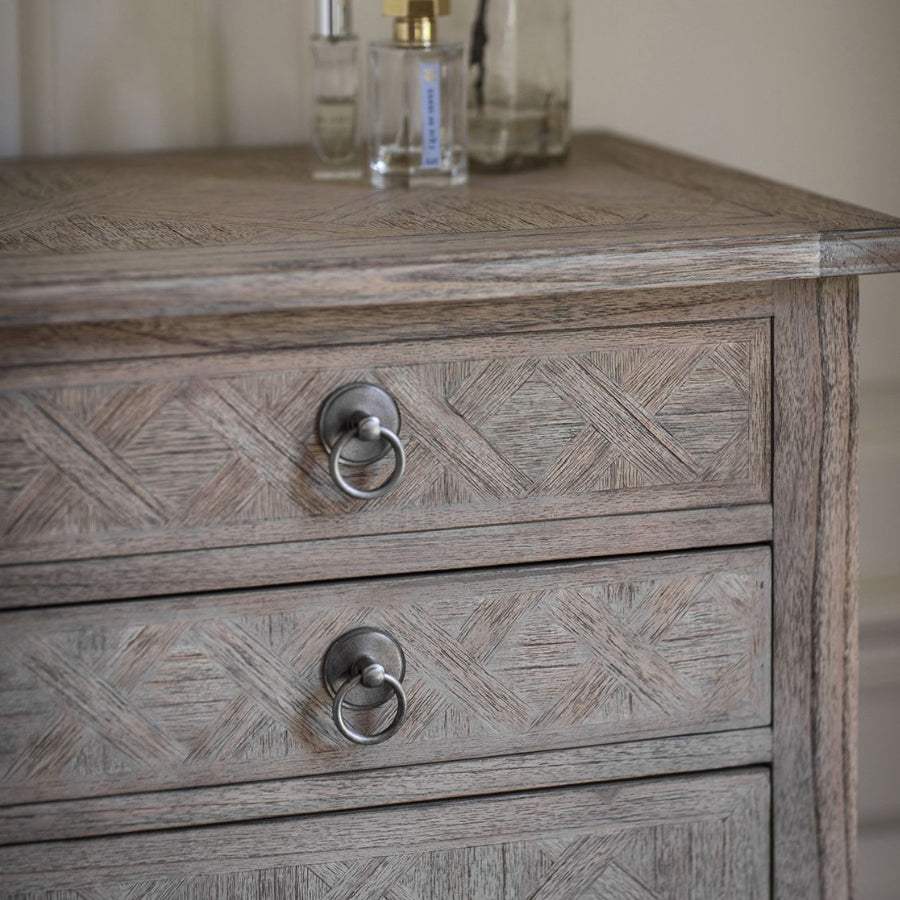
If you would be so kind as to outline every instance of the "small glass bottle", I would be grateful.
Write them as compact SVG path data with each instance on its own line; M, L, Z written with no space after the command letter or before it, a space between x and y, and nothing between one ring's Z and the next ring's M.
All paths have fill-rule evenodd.
M362 178L362 157L359 122L360 68L359 39L352 33L351 0L316 0L317 16L316 34L312 37L313 71L313 108L312 141L317 158L312 177L317 180L349 180Z
M469 153L474 165L489 168L512 169L565 159L570 145L571 0L462 0L471 23L469 93Z
M466 92L463 44L437 44L437 18L450 13L450 0L384 0L384 14L394 17L394 37L392 41L375 43L370 46L368 82L369 94L369 152L371 181L374 187L459 185L467 182L468 168L466 145Z

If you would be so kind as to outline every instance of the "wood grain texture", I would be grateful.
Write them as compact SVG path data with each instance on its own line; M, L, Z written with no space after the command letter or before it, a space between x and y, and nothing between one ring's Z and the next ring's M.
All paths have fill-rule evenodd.
M768 548L735 550L321 586L4 614L0 658L0 709L7 738L0 749L0 801L7 804L344 771L767 725L770 721L770 566ZM331 701L321 682L321 660L332 639L360 624L380 627L395 635L406 651L409 716L397 737L378 747L354 747L339 736L331 720ZM375 731L394 713L392 706L354 716L359 728Z
M724 897L760 900L769 896L768 772L751 769L728 774L644 781L467 800L240 825L0 849L0 886L4 900L26 896L39 900L72 895L88 900L135 897L239 896L248 900L388 897L400 900L575 900L582 897L690 898L713 900Z
M771 505L758 505L586 518L310 541L209 550L68 561L60 563L15 565L0 567L0 609L217 590L237 585L249 587L333 580L338 565L341 576L360 577L585 558L769 542L773 533Z
M310 540L767 501L770 495L769 324L765 319L398 343L157 360L16 368L0 374L0 420L4 457L0 563L12 564ZM397 491L375 502L350 501L331 482L316 430L319 405L338 385L375 380L395 395L402 413L408 469ZM393 458L352 476L367 486L385 479Z
M814 277L840 270L845 274L900 269L900 221L609 135L590 135L577 140L569 166L507 178L487 175L459 192L374 192L362 185L324 185L309 182L310 153L305 150L248 151L3 164L0 168L0 200L5 211L0 234L0 323L12 325L272 311L308 307L463 301L556 295L611 289Z
M202 316L63 325L0 327L1 368L23 365L82 362L308 348L349 344L443 339L544 331L555 331L772 317L772 284L753 283L650 290L613 291L596 294L532 298L527 304L517 300L458 303L450 315L445 307L431 304L280 312L225 316Z
M571 749L525 753L495 757L238 784L209 788L196 788L6 806L0 806L0 845L136 832L404 804L425 801L640 778L683 774L772 763L771 729L753 728L735 731L626 742Z
M845 898L853 895L856 840L856 711L857 707L856 480L857 422L856 331L858 308L857 285L851 278L799 283L786 287L777 302L775 322L774 609L774 758L773 777L776 897L782 898Z

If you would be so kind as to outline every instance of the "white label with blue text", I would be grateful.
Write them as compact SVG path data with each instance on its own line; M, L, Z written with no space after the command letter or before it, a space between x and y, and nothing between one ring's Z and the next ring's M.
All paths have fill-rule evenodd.
M422 148L421 169L437 169L441 167L442 160L441 143L441 67L439 62L421 62L419 67L422 127Z

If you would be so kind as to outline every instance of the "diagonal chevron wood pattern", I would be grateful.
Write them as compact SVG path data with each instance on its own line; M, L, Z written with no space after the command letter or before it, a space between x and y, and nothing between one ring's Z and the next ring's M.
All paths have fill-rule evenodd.
M217 842L213 858L206 840L195 831L119 838L114 854L109 841L99 841L78 856L78 867L55 870L53 858L42 858L43 874L14 877L37 888L26 895L33 900L68 897L84 900L198 900L209 897L232 897L244 900L581 900L673 900L683 898L758 900L768 897L768 776L759 770L730 775L692 777L525 795L445 803L253 825L240 835L232 828L215 829L208 839ZM252 843L254 857L278 861L253 867L239 857ZM25 895L1 892L0 898L11 900ZM72 892L44 890L47 883ZM164 849L170 853L163 863L155 862Z
M30 160L0 164L0 285L16 298L7 308L18 325L72 312L96 321L146 316L148 307L190 316L200 295L206 308L224 313L269 307L276 295L293 305L300 298L342 306L350 295L388 304L403 296L417 304L438 297L450 300L618 289L887 271L897 262L898 220L606 134L578 135L567 167L518 174L514 191L502 176L481 176L464 192L373 192L368 186L323 184L308 179L314 160L308 147L73 160Z
M768 550L762 548L448 576L327 586L199 599L163 600L60 610L51 623L39 613L9 613L0 643L0 714L9 725L0 752L0 802L13 803L171 786L204 785L567 746L764 725L770 722L770 579ZM360 624L393 632L407 653L409 716L398 735L381 747L355 748L340 738L330 719L330 698L321 683L320 662L331 640ZM394 710L352 715L359 728L377 729Z
M190 549L764 501L769 499L769 324L761 319L725 323L518 336L98 365L89 373L48 370L42 375L8 375L0 400L3 467L0 473L0 562L8 563ZM315 427L319 405L335 387L357 380L377 381L396 396L403 415L401 434L408 451L408 471L398 490L376 502L350 501L331 484ZM354 476L365 485L384 478L384 464Z
M630 222L673 227L714 220L724 227L772 221L768 213L657 178L652 197L640 192L641 177L623 167L613 167L615 176L601 186L565 169L554 176L572 178L562 203L559 192L536 197L533 192L511 191L504 181L481 185L478 198L443 197L440 192L373 192L364 186L316 184L307 177L315 161L306 150L269 149L246 152L71 161L44 160L27 163L0 163L0 200L7 214L0 235L0 255L88 254L103 251L143 253L171 249L318 244L326 254L335 240L447 234L524 232L554 228L608 228ZM540 183L540 174L524 177Z

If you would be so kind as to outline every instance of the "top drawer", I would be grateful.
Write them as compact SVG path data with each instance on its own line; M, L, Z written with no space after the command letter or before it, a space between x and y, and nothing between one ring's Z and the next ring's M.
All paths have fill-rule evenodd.
M381 344L349 347L8 370L0 382L1 564L80 559L557 519L766 501L769 497L769 320L757 320ZM352 382L375 382L394 396L402 416L399 432L408 459L405 473L394 492L373 501L353 500L335 488L317 432L320 405L335 389ZM393 462L386 459L351 476L357 486L368 487L383 481Z

